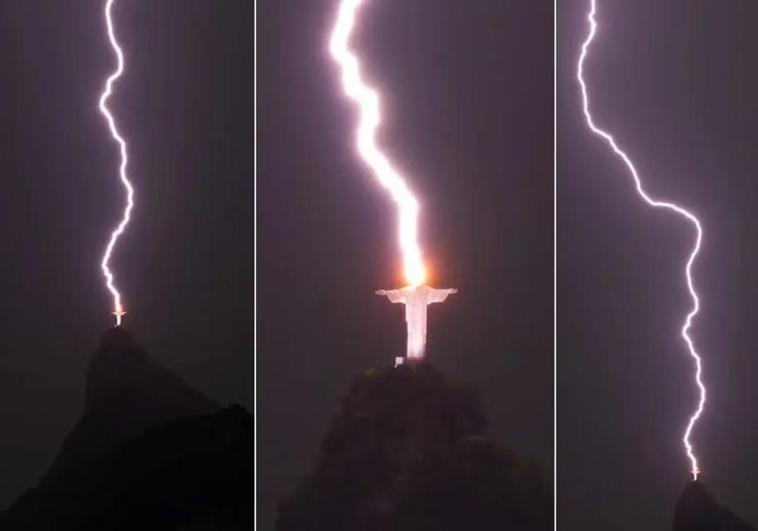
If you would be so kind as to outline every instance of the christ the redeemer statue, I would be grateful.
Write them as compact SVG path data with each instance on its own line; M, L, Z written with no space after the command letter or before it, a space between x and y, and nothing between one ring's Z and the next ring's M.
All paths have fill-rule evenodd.
M392 303L405 303L405 317L407 325L407 359L412 360L418 360L423 357L426 343L427 315L427 305L442 302L451 294L457 293L457 289L437 289L422 285L420 286L411 286L394 290L377 290L375 294L387 296ZM402 364L402 357L395 361Z

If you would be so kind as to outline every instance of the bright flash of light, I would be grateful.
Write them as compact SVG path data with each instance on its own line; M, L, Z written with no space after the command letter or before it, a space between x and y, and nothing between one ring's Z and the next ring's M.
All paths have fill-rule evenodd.
M348 41L355 24L356 13L363 0L343 0L338 11L337 18L329 44L331 55L341 69L343 87L345 92L358 106L360 113L359 123L356 134L356 145L359 153L381 183L390 193L399 210L399 244L403 255L404 275L411 286L420 285L425 282L426 274L418 241L418 220L419 205L402 176L377 146L375 136L381 118L379 96L376 90L366 85L361 78L358 58L348 47Z
M691 472L694 480L697 480L700 471L690 438L694 427L703 411L706 400L706 389L702 381L702 361L689 334L693 319L699 311L700 305L698 296L694 288L691 271L694 262L701 248L702 230L700 222L691 212L672 202L653 199L644 189L636 169L628 155L619 147L611 134L597 127L590 112L588 90L584 78L584 62L597 31L596 10L596 0L590 0L590 10L587 16L589 32L582 46L577 68L577 77L581 90L583 101L583 111L589 128L606 142L617 156L623 161L633 178L637 193L649 206L670 210L683 217L693 225L696 235L694 245L686 263L685 270L686 281L692 302L692 306L684 321L681 331L681 335L695 364L695 381L700 394L697 407L689 419L682 441L691 464Z
M121 160L119 170L119 174L121 182L126 191L127 199L125 209L121 220L111 235L101 261L101 268L106 281L106 285L113 298L113 313L116 319L116 326L121 326L122 317L125 313L122 303L120 294L114 283L114 277L109 267L109 262L114 248L119 238L122 234L130 220L130 216L133 205L133 188L126 174L128 160L126 142L119 133L113 116L106 104L112 92L114 82L121 76L124 70L124 60L123 53L115 36L112 19L111 10L115 0L107 0L104 11L109 39L117 59L117 65L115 71L108 77L99 101L99 108L107 121L112 137L119 146Z

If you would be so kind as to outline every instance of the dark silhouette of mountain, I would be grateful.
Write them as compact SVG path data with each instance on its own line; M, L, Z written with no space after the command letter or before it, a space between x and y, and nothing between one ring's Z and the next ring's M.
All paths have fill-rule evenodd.
M140 434L149 428L177 418L214 413L220 411L221 407L190 387L177 376L151 360L143 348L135 343L131 334L121 327L109 329L102 337L100 347L91 360L88 368L86 381L84 414L67 438L49 471L42 479L42 484L54 482L62 475L69 477L98 461L124 442Z
M279 504L278 531L369 531L552 530L552 494L538 465L513 453L487 432L487 421L477 396L471 389L452 383L439 371L423 363L379 370L371 369L358 377L343 400L341 410L324 439L314 472L303 481L293 494Z
M36 487L27 491L0 518L0 530L112 530L249 529L252 525L252 417L238 405L223 409L151 359L124 328L114 328L105 334L88 370L84 414L67 437L52 465Z
M706 489L703 482L699 480L688 484L680 496L676 506L673 527L673 531L756 531L756 529L716 502Z

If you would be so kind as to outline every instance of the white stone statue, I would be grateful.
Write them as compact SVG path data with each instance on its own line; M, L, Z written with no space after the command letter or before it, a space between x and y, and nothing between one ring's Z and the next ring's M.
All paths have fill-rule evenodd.
M405 303L405 312L407 327L407 359L412 360L417 360L423 357L426 343L427 315L427 305L442 302L450 295L457 293L457 289L453 288L445 289L437 289L422 285L420 286L411 286L394 290L377 290L375 294L386 296L393 303Z

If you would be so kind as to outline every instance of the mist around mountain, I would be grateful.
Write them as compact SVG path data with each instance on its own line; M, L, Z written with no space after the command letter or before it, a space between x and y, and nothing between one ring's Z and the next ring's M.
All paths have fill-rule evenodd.
M425 363L382 369L371 369L358 376L341 402L341 408L323 441L315 467L291 495L280 503L276 531L369 531L548 530L553 528L552 491L541 467L533 461L517 454L487 431L488 422L476 393L472 389L449 380L442 372Z
M192 388L171 372L154 362L125 329L115 327L104 334L100 347L91 360L88 371L83 415L66 438L52 465L36 486L27 491L6 511L0 514L0 527L3 531L94 530L237 530L252 528L253 429L251 415L241 406L222 407Z

